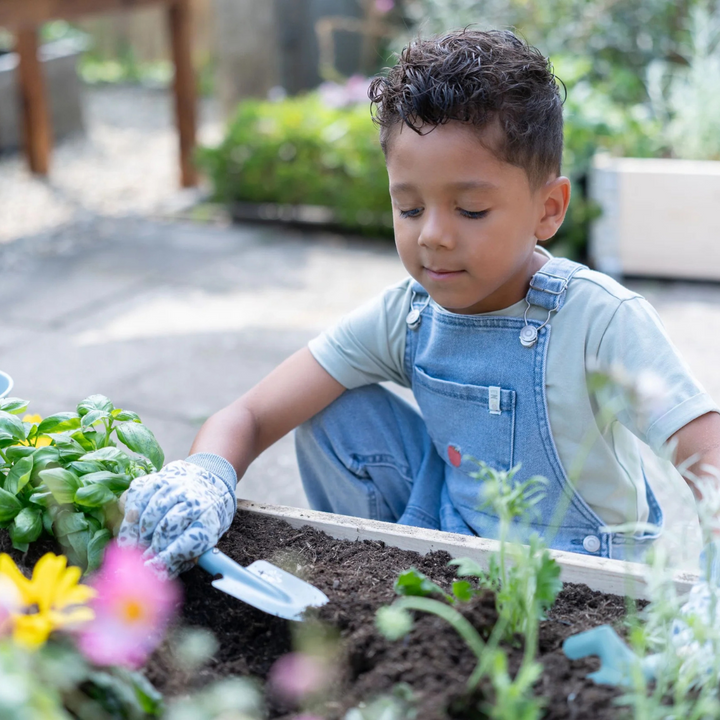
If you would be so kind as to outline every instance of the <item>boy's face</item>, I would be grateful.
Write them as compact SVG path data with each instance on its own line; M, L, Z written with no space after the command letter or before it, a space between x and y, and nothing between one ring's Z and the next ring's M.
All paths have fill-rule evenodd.
M411 276L419 282L439 305L453 312L467 314L503 309L522 299L527 292L530 278L545 263L545 257L533 252L537 241L551 238L562 223L569 199L570 185L566 178L555 178L537 190L532 191L525 170L502 161L482 145L473 131L453 120L421 136L403 125L393 128L389 143L387 162L393 211L396 244L402 261ZM483 138L490 144L497 129L490 129Z

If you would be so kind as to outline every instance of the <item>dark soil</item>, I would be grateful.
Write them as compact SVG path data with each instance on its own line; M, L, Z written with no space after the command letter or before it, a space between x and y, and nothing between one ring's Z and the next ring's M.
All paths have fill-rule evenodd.
M330 696L316 709L329 720L342 717L348 708L392 689L398 682L412 686L422 720L486 717L476 707L491 697L482 686L472 699L465 696L465 684L475 665L475 657L462 640L445 622L433 616L418 612L414 629L402 642L387 642L374 627L375 611L395 600L393 586L399 572L413 566L447 589L455 578L448 553L436 552L423 556L369 541L339 541L309 527L296 529L278 520L239 513L232 528L218 546L241 565L265 558L311 581L329 597L329 603L314 614L339 635L342 661L333 664L338 669L331 683ZM270 616L211 587L211 577L198 568L182 576L185 596L180 623L211 629L221 644L211 662L197 677L189 678L173 669L170 645L162 646L146 667L147 676L163 693L175 695L219 677L230 675L251 675L265 680L274 660L293 649L293 623ZM545 668L535 692L546 700L545 720L616 720L620 709L612 702L620 695L616 689L596 685L585 676L598 667L598 660L569 661L561 651L562 642L569 635L606 622L619 627L626 610L624 598L591 591L586 586L566 584L540 630L539 659ZM466 605L462 612L484 637L488 637L496 618L493 595L483 594ZM293 710L269 692L270 718L290 717ZM45 551L56 549L50 542L44 547L33 546L22 564L30 568ZM519 666L522 647L508 648L511 673ZM10 552L10 539L0 530L0 552Z

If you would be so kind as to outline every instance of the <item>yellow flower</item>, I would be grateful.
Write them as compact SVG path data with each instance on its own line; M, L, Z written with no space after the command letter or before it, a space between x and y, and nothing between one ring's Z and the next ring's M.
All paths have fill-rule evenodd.
M42 645L53 630L81 624L93 619L95 613L89 608L83 606L97 594L94 589L86 585L78 584L82 571L76 567L67 567L67 557L47 553L35 564L32 579L25 578L8 554L0 554L0 576L7 576L19 591L22 603L21 611L10 612L9 624L12 630L14 640L25 647L32 648Z
M42 417L38 414L25 414L22 419L23 422L38 424L42 421ZM49 446L52 441L49 437L42 435L37 437L34 444L35 447L42 447ZM18 445L23 445L27 446L31 444L27 441L21 441Z

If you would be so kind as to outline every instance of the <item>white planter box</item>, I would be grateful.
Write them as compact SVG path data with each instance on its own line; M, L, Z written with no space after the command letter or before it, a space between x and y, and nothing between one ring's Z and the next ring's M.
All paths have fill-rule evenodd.
M603 215L592 224L589 251L591 261L597 269L614 276L629 275L707 280L720 280L720 162L667 159L614 158L604 155L594 157L589 183L589 196L601 205Z
M489 556L499 550L498 541L476 537L430 530L290 507L268 505L246 501L238 501L238 509L282 519L297 528L308 525L337 539L381 541L391 546L424 554L442 549L454 557L471 557L487 569ZM637 598L648 598L644 565L565 552L551 551L562 568L561 578L565 582L584 583L594 590ZM675 585L679 593L686 594L698 579L697 575L692 573L676 573Z

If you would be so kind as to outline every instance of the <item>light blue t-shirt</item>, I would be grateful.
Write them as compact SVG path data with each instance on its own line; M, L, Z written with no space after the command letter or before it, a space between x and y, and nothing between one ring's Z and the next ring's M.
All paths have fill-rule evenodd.
M564 307L550 319L551 331L547 357L546 392L549 419L560 460L586 502L608 524L647 521L648 513L638 438L658 453L675 432L700 415L720 410L696 380L664 330L656 311L644 298L601 273L586 269L578 272L570 283ZM403 361L407 328L405 320L411 306L411 278L389 287L379 296L349 314L308 344L312 355L330 375L348 389L389 380L410 388ZM625 393L606 387L598 391L588 388L588 374L597 367L609 371L627 388ZM522 317L527 306L524 299L513 306L486 314ZM527 316L543 321L547 312L533 305ZM604 425L597 411L612 408L612 421ZM633 394L632 404L622 400Z

